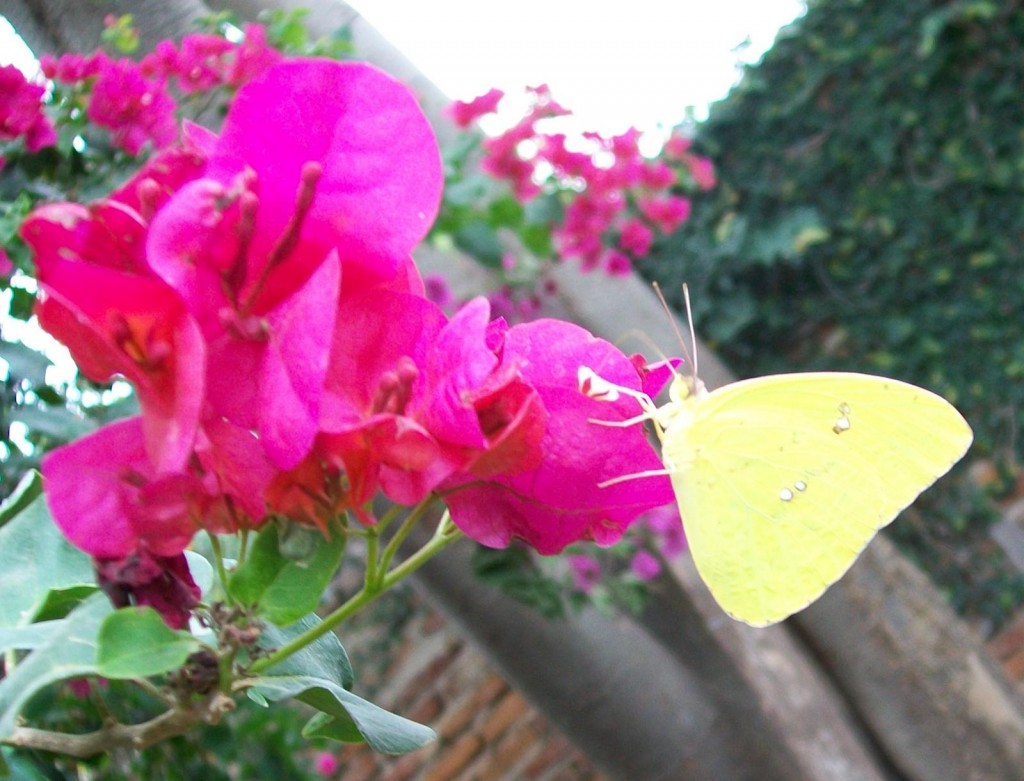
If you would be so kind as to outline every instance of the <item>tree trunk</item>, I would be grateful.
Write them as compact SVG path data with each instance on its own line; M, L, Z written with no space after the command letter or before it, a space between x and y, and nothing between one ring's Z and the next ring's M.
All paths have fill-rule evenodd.
M965 779L1024 779L1024 713L1019 689L1010 683L972 632L962 623L923 573L902 557L885 537L874 540L841 583L794 620L837 684L855 704L871 733L907 778L935 781L961 781Z
M591 612L562 621L551 621L476 580L469 564L471 545L462 542L425 567L416 579L428 598L454 620L460 630L480 645L509 681L543 712L551 714L569 738L609 777L626 781L722 781L786 781L807 777L763 713L700 623L682 614L674 617L698 642L681 653L662 644L626 617L611 621ZM836 779L878 779L871 775L843 774ZM678 613L681 602L666 606Z
M95 2L84 2L80 0L0 0L0 13L6 16L29 46L35 53L86 52L94 50L100 42L104 17L109 14L117 15L132 14L134 23L140 34L139 52L149 52L161 39L177 37L194 30L193 22L200 17L210 13L208 6L200 0L103 0Z

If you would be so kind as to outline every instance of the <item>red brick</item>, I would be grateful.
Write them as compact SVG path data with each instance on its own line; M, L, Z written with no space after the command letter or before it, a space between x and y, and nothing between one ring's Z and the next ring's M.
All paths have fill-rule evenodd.
M376 756L369 747L360 744L347 747L343 751L340 759L343 770L342 777L347 781L369 781L377 776Z
M491 759L490 768L494 772L488 777L493 778L523 778L521 769L538 752L543 744L543 739L532 728L525 727L509 729L495 747ZM513 777L512 772L516 771Z
M459 658L446 668L434 683L435 690L447 701L459 699L464 693L483 684L492 673L484 657L471 648L466 648Z
M539 779L552 767L563 760L574 751L573 747L561 733L554 732L549 724L544 731L547 737L543 747L538 755L525 769L525 776L529 779Z
M420 723L428 725L438 719L443 709L444 704L440 696L432 692L428 692L416 701L408 708L403 710L401 714L404 717Z
M487 742L492 742L517 720L527 715L530 711L530 707L526 700L515 691L509 691L498 703L479 729L481 735Z
M483 748L485 744L477 734L468 733L463 735L453 743L441 747L436 758L427 771L424 777L424 781L453 781L458 775Z
M428 746L414 752L398 757L388 758L378 776L379 781L407 781L420 773L432 760L436 746ZM344 781L348 781L347 777Z
M446 669L457 660L462 649L456 645L447 645L440 654L434 658L417 674L410 680L404 688L401 696L406 696L411 692L414 696L433 684Z
M474 722L479 714L487 710L487 706L507 689L507 683L497 675L490 675L482 685L473 690L468 691L449 705L444 714L438 720L434 728L443 739L452 739Z
M421 629L424 634L431 634L442 629L447 628L447 622L443 615L435 611L430 611L424 619Z
M470 693L450 704L443 715L435 723L434 728L441 739L452 740L470 727L480 712L480 706L474 693Z

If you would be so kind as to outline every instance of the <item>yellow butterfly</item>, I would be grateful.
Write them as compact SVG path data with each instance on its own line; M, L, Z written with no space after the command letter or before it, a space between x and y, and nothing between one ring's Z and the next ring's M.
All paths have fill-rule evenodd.
M645 413L627 424L650 418L662 443L664 473L670 476L696 568L719 604L730 616L755 626L769 626L808 606L847 571L870 540L965 454L974 436L968 424L952 405L932 392L901 381L864 374L830 372L781 374L742 381L708 392L697 377L676 376L670 389L670 402L659 408L646 396L608 384L586 367L580 368L580 387L592 397L611 399L621 391L638 398Z

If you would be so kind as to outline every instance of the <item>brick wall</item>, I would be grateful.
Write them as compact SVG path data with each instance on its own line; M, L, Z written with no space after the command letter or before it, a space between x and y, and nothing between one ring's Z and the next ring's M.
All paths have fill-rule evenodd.
M433 727L439 739L416 752L396 758L378 754L363 745L348 745L339 752L341 768L335 778L351 781L607 781L566 739L559 729L540 714L496 672L483 655L459 637L438 613L411 594L394 596L407 601L402 616L388 620L372 614L343 641L353 658L357 693L394 712ZM381 632L391 635L382 643Z

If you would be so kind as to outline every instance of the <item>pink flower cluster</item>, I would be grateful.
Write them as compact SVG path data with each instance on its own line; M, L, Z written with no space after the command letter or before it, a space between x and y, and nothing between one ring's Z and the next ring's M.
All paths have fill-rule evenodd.
M223 86L237 88L263 73L281 58L281 54L267 44L265 30L261 25L250 24L245 27L243 43L235 44L220 36L205 34L186 35L177 47L172 41L161 41L155 51L138 63L128 58L113 59L101 50L89 55L70 53L59 57L45 56L40 59L43 74L58 83L75 87L87 103L86 112L90 121L110 131L114 145L133 155L138 155L148 142L156 149L166 148L177 140L176 101L171 92L172 86L185 95Z
M56 130L43 111L42 100L46 89L42 86L29 82L17 67L10 65L0 67L0 139L5 140L23 139L26 149L32 153L57 142Z
M596 401L578 390L577 371L584 364L617 385L655 393L668 377L576 326L549 319L512 327L492 318L485 298L471 301L449 319L427 296L410 252L426 233L439 207L442 164L432 131L409 90L367 64L297 59L275 65L237 92L219 137L194 125L111 196L91 204L55 203L37 209L23 224L22 235L34 253L43 297L37 313L43 326L68 346L85 375L99 382L119 375L135 385L141 416L110 424L45 456L42 466L51 513L69 540L95 558L105 589L118 600L153 604L173 626L184 624L195 597L181 553L199 530L225 533L258 528L272 515L319 527L343 510L372 525L371 500L379 494L410 507L437 495L447 503L456 526L485 545L502 546L517 538L547 554L578 540L615 543L637 515L672 499L666 477L600 484L622 475L661 467L641 427L596 426L593 419L622 420L636 415L635 403Z
M646 533L650 547L641 547L632 553L629 562L630 573L640 581L649 581L660 575L662 568L661 559L650 551L655 550L663 557L670 560L681 554L687 545L683 527L677 507L673 504L667 504L651 510L640 517L634 527ZM589 593L600 583L604 573L601 562L597 558L585 553L577 553L568 557L574 588L584 593Z
M567 203L561 224L555 228L556 245L561 258L578 258L584 270L599 269L613 275L629 273L633 262L648 254L657 232L670 234L690 217L690 199L676 192L681 184L707 191L716 185L712 162L691 152L688 139L677 134L667 141L660 159L647 159L640 153L640 132L634 129L609 138L598 133L584 133L584 148L576 148L564 133L545 132L540 126L543 121L570 113L553 100L547 86L529 89L530 107L523 118L500 136L484 139L483 169L496 178L508 180L517 198L525 202L544 193L560 192ZM455 102L447 113L460 128L496 110L503 93L493 90L470 102Z

